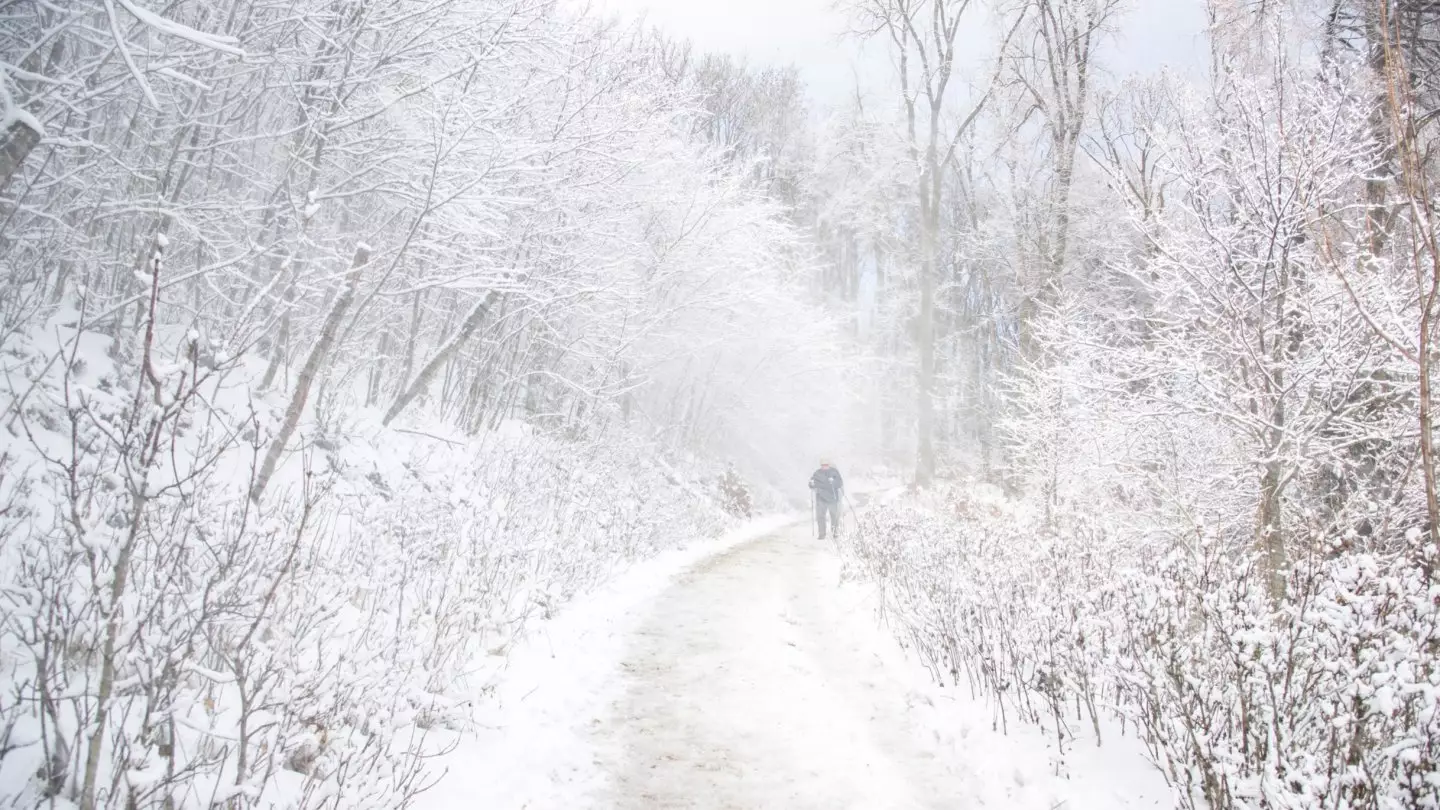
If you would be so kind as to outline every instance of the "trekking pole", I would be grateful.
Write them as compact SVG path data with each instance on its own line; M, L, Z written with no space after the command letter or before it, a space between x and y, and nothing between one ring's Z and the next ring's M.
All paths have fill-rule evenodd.
M818 515L817 510L817 493L812 489L810 507L809 520L811 527L811 532L812 540L818 539L818 534L817 519Z

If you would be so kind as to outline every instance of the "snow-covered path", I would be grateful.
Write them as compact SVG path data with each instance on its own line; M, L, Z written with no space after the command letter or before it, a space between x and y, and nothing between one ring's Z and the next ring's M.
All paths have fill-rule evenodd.
M841 561L828 544L810 539L806 527L774 519L754 523L717 542L699 544L650 559L536 627L527 643L495 661L504 665L477 698L477 730L460 738L440 763L448 776L420 798L415 810L664 810L680 808L742 810L997 808L1008 810L1108 810L1170 807L1169 792L1134 740L1110 735L1104 748L1080 746L1057 774L1050 737L1031 727L1012 725L1007 735L994 730L991 705L960 690L937 688L877 622L875 599L869 585L840 582Z
M801 528L763 538L715 556L680 576L654 603L650 615L637 630L622 665L627 689L610 716L593 731L612 781L605 805L620 808L951 808L968 806L966 787L976 781L950 760L936 756L925 729L912 718L912 709L927 698L909 689L876 653L871 634L855 631L874 624L872 607L854 591L837 591L835 558Z

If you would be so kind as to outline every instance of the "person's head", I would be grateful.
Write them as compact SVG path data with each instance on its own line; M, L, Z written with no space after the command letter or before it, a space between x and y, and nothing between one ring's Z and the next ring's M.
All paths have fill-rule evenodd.
M827 468L831 466L829 459L822 458L819 463L821 468Z

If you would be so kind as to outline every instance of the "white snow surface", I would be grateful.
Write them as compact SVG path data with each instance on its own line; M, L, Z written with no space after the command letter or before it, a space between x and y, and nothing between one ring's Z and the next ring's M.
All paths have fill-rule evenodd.
M512 650L491 694L477 701L477 730L460 738L441 761L448 775L418 801L419 810L538 808L1014 808L1018 810L1098 810L1172 807L1171 792L1134 739L1109 733L1104 747L1073 747L1059 767L1042 732L1012 724L1008 735L993 729L989 705L961 690L940 688L902 651L877 618L878 601L868 585L841 582L841 563L830 542L811 539L805 523L781 517L755 521L720 539L649 559L534 628L523 645Z

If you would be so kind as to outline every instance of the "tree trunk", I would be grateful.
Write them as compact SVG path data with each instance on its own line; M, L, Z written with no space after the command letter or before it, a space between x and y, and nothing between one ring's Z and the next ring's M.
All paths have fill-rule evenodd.
M40 141L40 133L24 122L16 121L6 131L3 145L0 145L0 194L7 190L9 182L19 171L29 154Z
M499 296L498 292L492 290L473 308L462 323L460 328L447 344L442 347L394 402L383 419L383 424L388 426L428 384L440 368L446 364L449 360L478 328Z
M1440 256L1432 255L1430 271L1429 288L1423 300L1423 307L1419 327L1419 337L1420 345L1418 354L1419 390L1419 400L1418 418L1420 434L1421 463L1424 483L1427 512L1426 532L1433 547L1440 552L1440 486L1437 482L1436 463L1433 435L1431 363L1433 321L1436 301L1440 296ZM1432 253L1436 246L1432 243L1431 247Z
M1258 517L1259 549L1263 556L1266 571L1268 592L1272 602L1277 603L1284 599L1287 588L1287 556L1282 528L1281 503L1281 483L1282 469L1279 461L1271 460L1265 465L1260 484L1260 504Z
M378 400L383 380L387 357L390 350L390 331L387 327L382 333L377 348L377 356L371 370L369 382L367 388L366 407L372 407Z
M934 319L935 315L935 271L938 233L938 193L932 194L932 188L938 184L935 150L933 143L927 152L927 177L923 179L922 202L921 262L919 284L919 308L916 334L919 356L917 379L917 426L918 436L915 480L917 486L928 486L934 479L935 471L933 390L936 360Z
M348 276L346 288L327 316L319 339L311 351L301 371L280 432L271 443L250 493L251 500L258 503L286 447L297 426L307 400L311 386L334 341L340 325L355 296L362 268L370 259L370 249L363 244L357 247Z
M408 385L411 376L420 326L420 317L421 307L424 290L416 290L412 303L411 323L402 367L397 381L402 385Z

